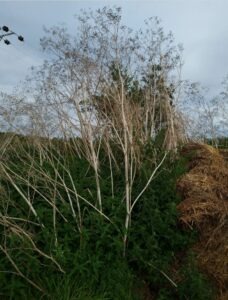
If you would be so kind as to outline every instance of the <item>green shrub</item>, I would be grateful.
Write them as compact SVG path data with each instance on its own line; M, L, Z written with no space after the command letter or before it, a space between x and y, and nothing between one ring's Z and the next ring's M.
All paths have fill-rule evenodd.
M197 268L194 255L190 253L187 258L187 261L184 263L180 272L183 278L182 282L179 286L178 291L180 296L180 300L191 299L198 300L202 300L206 299L211 300L215 299L214 296L214 290L211 284L204 274L202 274Z
M0 194L0 210L5 215L16 218L12 222L13 226L19 226L27 234L17 231L17 227L8 227L6 223L0 223L0 244L5 246L12 261L3 253L0 257L0 270L8 273L0 273L0 299L67 299L71 300L76 299L143 299L137 288L140 282L146 281L159 300L164 299L185 299L186 294L191 299L202 299L203 295L207 296L206 283L199 275L194 265L190 263L183 273L183 281L177 291L163 274L173 277L169 270L176 256L181 251L185 252L188 247L196 239L196 232L185 232L178 224L178 215L176 207L180 200L176 192L176 181L185 171L186 160L182 159L174 161L168 158L166 162L135 207L132 216L127 248L127 257L123 259L123 240L125 209L123 199L125 191L124 184L124 171L120 168L113 168L113 176L115 184L114 198L111 191L110 171L108 165L108 160L102 152L101 175L101 188L104 206L104 213L111 217L112 223L100 216L95 210L90 208L85 202L81 202L82 222L81 231L79 231L78 218L73 218L71 208L66 191L59 185L56 205L61 214L57 213L54 227L53 222L54 208L46 202L42 196L52 199L53 195L53 187L52 182L39 175L39 170L53 178L57 169L68 187L73 188L72 182L63 166L69 170L74 184L79 194L96 204L96 185L93 171L85 160L71 155L66 152L59 154L58 149L50 149L55 156L53 166L49 160L44 160L41 165L38 155L32 145L26 144L16 155L18 160L10 160L7 165L15 172L22 177L30 176L30 182L34 183L37 190L28 187L22 179L14 178L17 185L24 194L29 193L38 216L34 216L28 208L28 205L7 178L1 178L1 185L5 192ZM152 148L149 144L145 149L145 157L143 166L137 173L134 187L133 198L137 196L146 183L154 167L149 158ZM26 157L25 152L33 153L35 170L31 173L30 164ZM26 234L32 237L35 244L42 252L48 254L49 258L43 255L35 249ZM36 289L26 278L42 288L42 292ZM65 273L60 272L58 265L53 262L50 257L54 259L61 266ZM18 267L23 276L18 275L12 262ZM197 295L194 290L198 288L200 291ZM22 219L30 221L25 223ZM190 285L192 292L188 291Z

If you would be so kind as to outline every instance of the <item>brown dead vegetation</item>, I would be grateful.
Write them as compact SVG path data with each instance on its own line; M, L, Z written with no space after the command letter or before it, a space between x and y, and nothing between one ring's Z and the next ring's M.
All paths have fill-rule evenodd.
M194 143L186 145L183 149L183 154L189 158L189 171L181 178L177 184L178 191L182 194L183 200L178 207L180 214L180 221L190 227L195 227L199 230L200 236L200 241L193 247L197 254L197 260L200 268L211 278L215 281L219 289L218 300L228 299L228 293L227 289L228 283L228 203L228 165L219 151L212 147L204 144L199 144Z

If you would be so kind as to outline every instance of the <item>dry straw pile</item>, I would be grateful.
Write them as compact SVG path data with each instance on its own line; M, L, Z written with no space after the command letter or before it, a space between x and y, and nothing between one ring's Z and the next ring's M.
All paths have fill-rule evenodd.
M219 288L220 292L218 299L228 299L228 292L226 288L228 284L228 220L228 165L219 151L208 145L192 143L184 147L183 154L189 157L189 172L182 177L178 183L178 188L184 200L179 204L178 209L180 213L180 221L191 227L194 226L198 228L200 235L200 239L194 249L198 255L198 259L199 267L212 278L214 279Z

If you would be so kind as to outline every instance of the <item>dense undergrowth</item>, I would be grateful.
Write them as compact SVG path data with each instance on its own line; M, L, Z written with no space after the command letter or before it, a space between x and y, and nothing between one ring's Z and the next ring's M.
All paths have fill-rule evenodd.
M179 225L176 205L181 201L176 192L176 181L186 170L187 160L180 157L174 160L169 157L137 204L132 215L131 224L128 240L126 257L123 257L124 212L124 171L119 167L113 168L113 179L115 187L113 196L107 157L101 152L101 163L100 168L101 188L104 206L103 211L109 220L88 205L82 198L87 199L96 206L96 186L94 173L85 159L79 157L72 151L64 149L61 141L56 142L54 146L49 144L45 149L50 155L41 157L35 145L24 138L15 138L6 152L1 156L0 187L0 243L1 247L0 264L0 299L70 299L156 299L160 300L189 299L195 300L212 299L212 291L206 278L197 269L194 256L187 250L197 237L196 232L184 229ZM136 174L134 193L137 195L144 185L154 167L149 155L153 145L149 145L145 150L144 164ZM80 197L82 220L72 214L72 207L77 210L76 201L70 191L76 188ZM38 215L33 214L24 197L30 200ZM56 206L50 205L47 200L54 201ZM58 174L64 179L64 183L58 178ZM64 189L63 183L70 188ZM59 179L59 185L53 184Z

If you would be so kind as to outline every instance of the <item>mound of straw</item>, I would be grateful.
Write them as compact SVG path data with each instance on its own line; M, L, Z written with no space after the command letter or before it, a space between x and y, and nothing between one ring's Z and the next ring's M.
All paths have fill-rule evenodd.
M228 283L228 220L228 166L222 155L217 150L212 147L207 145L194 143L186 145L183 149L183 154L189 158L189 171L181 178L177 184L178 191L182 194L183 200L178 207L180 214L180 221L190 227L196 227L200 234L200 241L193 247L198 255L198 262L199 266L210 278L214 279L219 289L218 299L228 299L228 293L227 289Z

